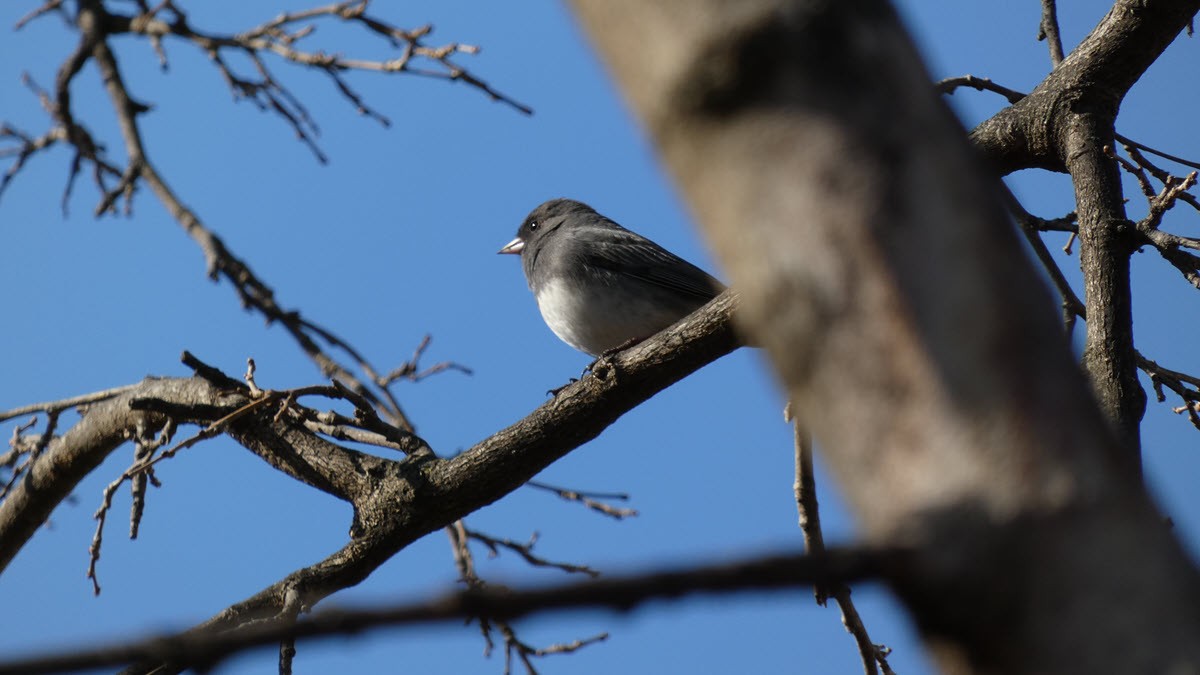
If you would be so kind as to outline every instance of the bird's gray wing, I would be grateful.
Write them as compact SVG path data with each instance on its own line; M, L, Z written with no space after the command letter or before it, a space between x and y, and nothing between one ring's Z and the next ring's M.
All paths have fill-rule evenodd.
M589 232L589 236L595 245L589 246L582 256L584 264L634 278L650 284L707 301L724 290L724 285L713 277L694 265L671 253L655 243L628 230L607 228L603 230Z

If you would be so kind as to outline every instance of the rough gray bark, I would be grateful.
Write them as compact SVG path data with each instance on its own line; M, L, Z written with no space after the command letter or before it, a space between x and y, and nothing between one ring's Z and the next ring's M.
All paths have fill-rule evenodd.
M1088 286L1089 349L1087 368L1121 439L1115 438L1072 358L1050 303L1003 212L995 183L967 143L965 133L932 92L928 76L893 13L883 2L685 1L575 0L584 24L653 137L744 300L744 319L751 336L764 345L806 426L814 432L872 543L918 542L919 562L888 574L946 673L1141 673L1200 667L1200 578L1151 506L1136 469L1136 428L1142 405L1125 359L1132 356L1127 273L1110 199L1089 196L1111 188L1112 169L1098 164L1112 121L1091 108L1063 110L1064 145L1037 149L1029 137L1009 136L1016 149L990 153L1002 164L1020 154L1030 166L1066 166L1076 179L1089 264L1097 269ZM1052 79L1078 68L1078 88L1102 79L1107 112L1183 26L1195 3L1120 2L1094 35L1056 69Z
M1145 406L1145 395L1138 382L1132 323L1132 302L1129 284L1129 257L1137 246L1125 210L1117 165L1105 149L1114 147L1114 122L1122 99L1137 80L1188 23L1200 7L1196 0L1162 1L1124 0L1117 2L1101 22L1030 95L976 127L970 138L1003 173L1037 167L1070 173L1075 187L1088 321L1084 363L1102 408L1131 452L1126 458L1130 470L1140 470L1138 430Z

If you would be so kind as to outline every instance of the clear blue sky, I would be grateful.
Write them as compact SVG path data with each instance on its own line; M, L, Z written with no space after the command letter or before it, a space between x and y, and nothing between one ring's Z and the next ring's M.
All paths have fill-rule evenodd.
M407 76L349 75L368 102L395 122L390 130L357 116L321 75L272 64L317 119L331 164L322 167L276 118L232 101L218 73L192 47L168 40L169 73L160 73L146 43L124 38L116 46L133 96L155 107L143 120L150 156L187 204L274 288L281 302L340 334L384 368L403 362L426 332L434 335L428 362L449 358L475 369L400 387L400 397L424 437L443 455L453 454L522 417L589 361L557 340L541 321L515 259L495 255L531 207L552 196L576 197L705 267L716 270L646 141L562 5L544 1L507 4L427 1L373 3L372 12L404 26L434 23L433 44L458 40L484 47L459 63L537 111L527 119L465 86ZM184 348L236 375L252 355L263 387L282 388L317 382L319 374L282 331L239 309L230 287L204 280L202 255L147 191L139 193L133 218L92 219L95 193L81 177L65 219L57 208L70 156L60 149L34 160L0 202L0 285L9 301L0 341L0 410L133 382L148 374L187 375L177 356ZM126 539L128 493L115 499L99 570L104 594L95 599L84 576L100 491L131 462L132 448L122 448L81 486L0 578L0 655L187 627L343 545L351 514L347 505L288 480L230 441L197 445L161 466L137 542ZM580 489L630 492L640 517L617 523L527 488L468 518L473 528L518 540L538 531L540 554L609 571L712 560L800 543L792 492L791 442L779 396L756 355L744 349L664 392L546 471L541 480ZM858 672L859 657L834 608L819 609L805 591L657 604L625 616L583 612L522 621L519 635L540 646L610 632L608 642L539 663L543 673L686 672ZM969 73L1027 91L1049 69L1045 44L1035 42L1039 3L910 2L901 7L936 77ZM475 626L382 632L298 647L297 672L499 673L499 655L487 661ZM1136 86L1119 118L1122 133L1185 156L1200 157L1193 118L1200 102L1189 80L1197 46L1185 37ZM1135 257L1138 345L1146 355L1180 371L1200 373L1194 346L1200 298L1154 252ZM52 16L13 34L7 30L35 1L0 7L0 118L32 134L46 129L46 117L18 80L24 70L46 87L76 39ZM1200 434L1169 404L1150 403L1143 432L1149 481L1194 554L1200 541L1200 502L1191 486L1200 471ZM440 532L417 543L331 604L423 597L453 587L455 573L446 539ZM895 648L890 663L903 675L930 670L905 616L884 590L864 584L854 594L874 638ZM278 4L208 1L186 5L195 26L230 33L274 17ZM116 154L122 152L110 107L90 65L76 82L75 111ZM1012 181L1029 208L1048 217L1071 211L1070 183L1063 176L1027 172ZM559 572L532 570L508 554L490 561L480 552L482 576L516 585L560 580ZM379 42L333 25L317 31L322 48L364 58L386 58ZM828 539L851 541L854 524L828 479L820 484ZM1068 49L1100 19L1103 2L1060 7ZM951 100L968 125L999 109L1002 98L962 90ZM222 673L272 672L276 654L268 649L228 662ZM1168 228L1194 233L1196 217L1181 210L1168 216ZM1130 187L1132 215L1145 209Z

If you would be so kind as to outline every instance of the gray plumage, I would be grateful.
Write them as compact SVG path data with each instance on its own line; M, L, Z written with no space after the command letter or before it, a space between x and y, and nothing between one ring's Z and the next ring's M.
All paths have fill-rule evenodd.
M699 268L596 212L586 204L566 198L547 201L532 211L519 228L516 238L499 252L520 254L527 283L533 292L545 322L558 337L575 348L594 356L648 338L704 305L724 289L723 284Z

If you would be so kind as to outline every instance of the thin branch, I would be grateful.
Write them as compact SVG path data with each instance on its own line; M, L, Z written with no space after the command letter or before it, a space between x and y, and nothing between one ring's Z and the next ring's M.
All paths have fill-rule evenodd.
M1164 159L1186 166L1190 168L1200 170L1200 162L1190 160L1166 153L1155 149L1133 140L1118 133L1113 135L1117 140L1125 146L1153 154Z
M1006 185L1003 192L1010 212L1017 221L1024 236L1045 270L1049 275L1061 297L1064 326L1068 336L1072 335L1076 319L1081 318L1086 320L1086 308L1083 302L1077 295L1038 233L1044 229L1047 222L1032 215L1023 207ZM1074 220L1074 214L1069 214L1066 219Z
M1144 238L1146 242L1154 246L1161 256L1175 267L1193 287L1200 289L1200 256L1181 249L1200 250L1200 239L1181 236L1162 231L1159 226L1166 211L1172 208L1182 195L1188 194L1186 191L1196 184L1197 172L1193 171L1184 180L1168 182L1160 193L1150 198L1150 206L1148 215L1134 225L1136 232Z
M445 361L437 363L421 371L419 365L420 358L431 343L432 336L426 334L415 350L411 359L386 375L374 378L377 385L384 388L399 379L403 379L413 382L418 382L432 375L449 370L454 370L471 376L474 372L467 367L452 361Z
M497 557L502 549L506 549L517 554L528 563L535 567L544 567L557 569L570 573L581 573L594 578L600 576L600 572L588 566L568 563L550 561L534 554L533 549L538 539L537 533L532 534L528 542L523 543L517 542L510 539L493 537L484 533L464 527L462 531L468 539L478 541L488 549L491 557Z
M261 56L270 54L296 65L321 70L329 76L338 92L360 113L388 127L390 120L365 104L341 74L350 70L390 74L403 73L465 83L495 101L505 104L523 114L533 114L530 107L502 93L451 60L456 55L476 55L481 51L478 47L454 42L434 47L424 42L434 29L428 25L410 30L400 28L366 14L367 2L350 1L283 14L258 26L234 35L220 34L199 30L189 24L185 15L176 10L171 21L146 13L137 16L111 15L109 30L113 33L129 32L154 38L173 37L190 42L208 54L237 97L250 99L261 109L273 111L286 121L302 141L309 145L323 162L324 156L313 142L316 128L297 98L268 70ZM380 61L347 58L336 52L298 49L297 45L314 34L315 20L336 19L363 27L367 31L383 37L400 53L396 58ZM221 55L224 49L250 57L257 71L257 80L236 75Z
M93 516L97 523L93 539L89 547L89 563L86 577L93 582L93 594L99 596L101 589L98 580L96 567L101 555L104 525L116 490L126 481L133 481L152 470L157 464L176 455L180 451L224 433L231 424L278 400L279 396L264 396L261 398L250 402L206 426L193 436L171 447L156 456L153 451L138 456L134 463L104 489L102 496L102 503ZM167 423L153 448L166 444L174 432L174 423ZM136 538L136 525L132 525L132 529Z
M1166 402L1166 397L1162 387L1170 388L1182 401L1183 405L1171 409L1178 414L1187 413L1189 420L1196 428L1200 430L1200 378L1166 368L1147 358L1139 352L1137 356L1139 368L1150 378L1158 402Z
M987 78L982 78L971 75L944 78L935 84L935 90L942 94L951 95L959 88L968 87L981 91L987 91L1001 95L1011 104L1015 104L1027 96L1027 94L998 84ZM1200 170L1200 162L1183 158L1152 148L1118 133L1114 133L1114 139L1123 144L1194 169Z
M0 182L1 193L31 156L65 139L75 150L63 199L65 209L75 178L90 165L101 197L96 214L113 212L122 196L127 213L137 184L147 183L205 255L208 277L230 281L244 306L283 326L326 376L338 379L372 404L392 425L411 432L412 425L387 386L396 379L419 380L444 370L470 371L456 362L441 362L421 371L407 363L385 377L345 341L291 309L280 307L272 290L171 191L148 158L141 137L138 115L149 107L133 100L124 86L116 58L107 45L108 35L130 33L147 36L156 46L163 36L183 39L206 51L234 91L288 120L301 139L315 147L316 126L303 104L274 77L261 55L274 54L299 65L322 69L359 111L386 123L386 119L368 108L343 77L345 71L410 72L412 60L438 63L442 71L423 70L413 74L463 81L526 113L528 108L499 93L451 61L454 55L479 53L475 46L453 43L434 47L425 43L433 28L401 29L366 14L366 2L342 2L280 16L237 35L220 35L196 30L173 3L136 3L141 13L131 16L109 12L101 2L84 2L78 17L80 44L60 69L53 94L27 81L58 125L38 139L8 127L0 128L0 140L9 139L15 144L0 151L14 159ZM112 99L130 159L124 171L104 160L104 150L72 115L70 84L88 60L96 61ZM387 40L402 52L399 59L375 62L349 59L319 51L301 51L295 45L312 34L317 19L333 19L355 24ZM237 76L220 55L227 50L249 55L257 75L250 77ZM368 377L356 376L318 343L321 339L349 356ZM46 3L45 12L58 6Z
M28 439L22 435L37 424L38 418L34 417L28 422L15 428L10 443L10 449L0 460L0 467L11 467L11 474L8 481L0 488L0 499L6 497L20 478L26 474L55 437L54 432L58 424L61 410L49 410L45 430L34 439ZM26 457L20 465L12 466L22 456Z
M798 419L793 422L796 475L794 486L800 527L804 536L806 552L810 555L820 556L826 553L820 522L813 463L813 451L811 437L803 428ZM877 675L882 669L883 675L896 675L886 660L892 650L885 645L874 643L851 598L851 590L844 580L832 579L825 583L813 583L814 595L818 604L824 607L830 595L835 599L842 613L843 624L854 639L859 651L865 675ZM784 416L790 418L791 410L790 402Z
M52 12L57 12L66 15L62 7L64 0L47 0L43 4L26 14L15 23L14 30L20 30L33 21Z
M1010 104L1014 104L1025 98L1026 94L1003 86L994 82L989 78L982 78L967 74L967 75L945 78L935 84L935 90L946 95L953 95L958 88L965 87L973 88L979 91L986 91L998 94L1006 98Z
M133 384L108 389L70 398L53 401L31 404L0 412L0 422L37 412L55 412L102 401L112 398L140 386Z
M1168 186L1180 182L1180 178L1159 167L1144 156L1141 151L1154 152L1139 144L1123 141L1122 145L1139 170L1148 172L1164 186ZM1200 209L1200 203L1195 196L1189 193L1185 193L1178 196L1198 211ZM1194 169L1200 169L1200 165L1175 158L1171 159ZM1146 196L1153 196L1155 191L1148 187L1148 179L1143 189ZM1142 177L1139 181L1145 180L1142 172Z
M1039 41L1047 41L1052 65L1056 66L1063 61L1064 57L1063 45L1061 40L1055 0L1042 0L1042 14L1037 37Z
M5 171L3 176L0 180L0 196L2 196L14 178L25 166L28 159L66 139L65 129L57 126L39 137L35 138L7 124L2 124L0 128L0 140L8 140L17 141L14 146L0 147L0 157L15 157L12 163Z
M516 630L507 619L481 614L474 617L478 622L481 635L485 642L484 656L490 657L495 647L493 632L499 633L504 643L505 664L504 675L511 673L513 656L518 657L530 675L537 675L532 659L552 654L571 652L607 638L606 634L565 644L557 644L542 648L536 647L520 639ZM468 530L464 520L460 519L446 528L451 542L456 566L460 574L460 579L469 589L478 591L488 589L490 585L477 574L474 563L474 557L468 542L473 538L484 541L483 536ZM492 545L492 554L496 554L496 547Z
M615 500L626 501L630 499L629 495L625 493L581 492L536 481L529 481L525 485L553 493L565 500L579 503L604 515L620 520L638 515L637 509L615 507L599 500Z

